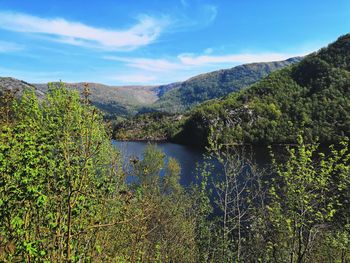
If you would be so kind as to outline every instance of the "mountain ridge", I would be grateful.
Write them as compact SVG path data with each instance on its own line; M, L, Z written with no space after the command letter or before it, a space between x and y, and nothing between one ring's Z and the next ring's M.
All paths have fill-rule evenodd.
M65 83L68 89L75 89L81 93L86 83L88 84L91 94L91 100L93 104L105 112L106 117L114 119L117 116L128 117L144 112L154 112L152 111L175 113L183 112L188 109L206 100L223 96L247 86L268 75L269 73L300 61L300 56L281 61L254 63L245 64L226 69L222 69L194 76L184 81L161 85L152 85L146 86L142 85L114 86L91 82ZM34 83L33 84L20 80L5 77L0 79L0 87L5 88L12 87L16 87L20 89L33 88L39 97L43 97L48 89L48 84Z

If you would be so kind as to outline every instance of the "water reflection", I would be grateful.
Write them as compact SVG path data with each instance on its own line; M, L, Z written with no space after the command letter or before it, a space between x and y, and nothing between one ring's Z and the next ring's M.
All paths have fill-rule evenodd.
M187 186L195 180L196 166L203 164L205 152L202 150L188 146L176 144L165 142L154 143L167 155L166 160L165 158L166 163L169 157L175 158L179 163L181 167L181 177L180 182L183 186ZM145 149L149 143L145 142L121 141L112 141L113 145L114 145L120 150L123 157L124 168L126 169L130 162L129 161L134 157L138 158L142 158ZM271 162L270 154L268 148L264 146L245 146L245 152L261 167L267 167Z

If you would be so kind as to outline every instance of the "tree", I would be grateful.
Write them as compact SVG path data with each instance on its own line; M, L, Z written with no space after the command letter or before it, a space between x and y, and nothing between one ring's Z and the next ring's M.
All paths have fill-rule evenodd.
M130 246L132 254L130 258L132 262L136 261L147 262L195 262L196 248L194 233L194 215L191 211L191 197L184 190L179 183L180 166L175 159L170 158L165 162L165 154L150 144L146 149L142 160L135 160L131 174L134 176L135 181L131 188L134 196L138 201L138 208L142 211L143 217L138 218L133 225L134 238L132 238Z
M242 262L249 230L249 226L254 218L251 212L261 191L257 186L260 182L260 171L247 155L243 146L238 146L227 140L227 137L223 136L222 130L234 122L229 120L225 123L217 122L212 123L210 131L208 151L211 157L211 161L217 164L215 177L213 179L213 189L216 211L217 209L218 219L216 230L218 243L215 261L219 259L222 262Z
M270 234L270 239L267 246L270 248L271 258L274 262L309 262L316 256L312 253L318 249L315 245L326 244L319 239L328 234L334 224L334 217L339 209L340 199L339 190L349 189L348 179L349 163L349 159L347 147L347 143L343 143L343 149L337 151L333 149L329 156L317 151L319 144L304 144L302 136L298 136L298 147L288 147L288 157L284 163L273 162L276 169L276 176L273 181L273 185L269 189L269 194L270 202L267 207L269 212ZM335 184L339 186L334 188Z
M51 86L45 101L39 102L32 91L27 91L16 101L11 109L13 113L13 124L5 123L1 125L0 145L0 172L1 176L0 191L1 223L0 227L1 243L0 247L5 248L0 255L2 259L11 261L24 260L28 262L40 260L49 260L57 262L72 261L78 258L89 258L94 254L96 241L95 226L103 223L107 219L105 215L100 213L109 205L116 206L120 203L116 201L118 190L123 184L121 171L114 169L118 163L118 155L111 145L101 117L95 108L80 102L79 94L67 90L60 84ZM6 249L10 244L12 249Z

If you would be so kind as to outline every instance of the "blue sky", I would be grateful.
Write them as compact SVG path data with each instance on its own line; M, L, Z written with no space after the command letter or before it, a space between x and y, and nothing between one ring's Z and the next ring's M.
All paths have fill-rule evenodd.
M308 0L223 0L219 1L195 0L158 1L154 0L109 0L91 1L75 0L47 1L0 0L0 76L9 76L36 83L61 80L68 82L98 82L112 85L161 84L184 80L198 74L245 63L280 60L293 56L306 54L315 51L333 41L339 36L350 32L350 1Z

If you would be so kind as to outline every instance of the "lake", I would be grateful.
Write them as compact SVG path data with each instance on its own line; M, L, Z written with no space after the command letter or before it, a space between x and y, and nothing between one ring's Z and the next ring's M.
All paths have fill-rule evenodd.
M204 161L204 151L190 146L181 145L167 142L159 142L151 144L156 144L167 156L165 160L166 162L169 157L175 158L179 163L181 167L180 182L182 186L187 186L194 181L195 177L195 173L197 164L201 165ZM148 142L132 141L117 141L113 140L112 143L114 145L120 150L123 158L124 165L128 165L130 158L135 157L141 159L145 149L149 143ZM262 146L255 146L253 147L246 147L251 154L256 162L260 166L265 166L270 164L270 160L269 153L266 147Z
M188 146L165 142L151 143L156 144L166 155L165 161L167 161L169 157L175 158L179 163L181 167L181 174L180 183L184 186L188 186L194 180L196 165L198 163L203 163L204 151ZM130 141L117 141L113 140L112 143L114 145L120 150L125 164L129 161L131 157L143 158L142 157L145 149L149 143L148 142Z

